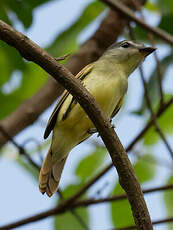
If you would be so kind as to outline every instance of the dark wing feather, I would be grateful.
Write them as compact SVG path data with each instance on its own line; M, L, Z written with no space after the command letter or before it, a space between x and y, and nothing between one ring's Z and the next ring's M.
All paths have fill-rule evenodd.
M124 97L124 95L119 101L114 110L111 116L112 119L119 111L123 103Z
M64 91L61 96L56 105L55 108L50 117L44 134L44 138L46 139L49 135L50 133L53 129L56 123L58 113L60 109L67 97L68 97L69 93L67 90L64 90ZM93 63L92 63L88 65L81 70L76 76L76 78L80 79L82 81L88 73L92 70L93 66Z

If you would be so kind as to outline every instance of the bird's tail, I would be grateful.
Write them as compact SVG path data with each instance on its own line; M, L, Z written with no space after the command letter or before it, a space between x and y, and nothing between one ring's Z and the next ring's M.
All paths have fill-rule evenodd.
M43 194L46 192L49 197L50 197L57 191L59 183L63 168L67 157L64 158L59 161L55 162L53 162L51 148L50 148L48 153L47 154L46 158L45 158L40 171L39 180L39 188L41 193Z

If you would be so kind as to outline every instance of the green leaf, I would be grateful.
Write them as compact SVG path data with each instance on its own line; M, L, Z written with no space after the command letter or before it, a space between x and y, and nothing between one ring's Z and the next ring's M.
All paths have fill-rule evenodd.
M171 34L173 34L173 27L171 25L173 18L173 13L168 14L164 15L163 15L160 22L159 27L160 28L166 31Z
M18 20L22 22L25 27L25 28L29 28L29 26L31 26L33 19L33 13L34 9L42 4L43 4L52 0L21 0L23 1L15 0L7 0L3 2L1 4L3 3L3 7L9 14L9 12L14 14L17 16ZM13 17L11 23L14 24L15 19L13 15Z
M151 100L153 106L156 107L160 99L160 93L158 81L157 72L157 67L156 67L149 77L149 81L147 83L148 93ZM166 76L166 74L165 74L169 66L173 64L173 55L172 53L168 55L160 61L161 70L162 74L162 81ZM141 104L141 106L138 110L133 112L135 114L139 115L143 115L147 108L145 97L143 95L143 100Z
M8 6L9 10L16 14L16 15L18 18L23 24L27 29L32 23L32 10L31 6L24 0L22 1L15 0L11 1L12 0L6 0L7 8Z
M77 44L77 40L79 33L95 19L105 8L104 4L98 1L95 1L93 2L87 6L79 18L66 30L59 35L51 45L52 46L47 47L47 51L52 55L56 57L60 56L67 53L71 53L75 51L76 50L78 46Z
M125 200L124 200L113 202L111 204L111 209L112 219L113 223L116 228L123 227L134 224L134 222L130 205L127 199ZM150 162L155 162L155 161L154 157L150 154L146 154L142 156L141 156L138 160L134 165L134 169L139 181L141 184L146 182L152 180L155 174L156 168L153 163L152 165ZM119 184L120 183L116 183L116 184L112 194L117 195L125 193L124 191Z
M136 40L138 40L142 42L148 42L148 36L146 31L141 27L137 25L136 25L134 29L135 36ZM129 37L129 33L127 36Z
M32 0L25 0L26 3L27 1L27 5L28 3L31 7L33 9L39 6L41 6L41 5L49 2L53 0L36 0L38 1Z
M173 202L172 203L173 199L173 190L168 190L164 191L164 199L167 211L167 213L168 217L172 216L173 210L173 204L172 206ZM171 175L168 180L166 184L169 185L169 184L173 184L173 175ZM169 229L172 230L173 228L173 223L169 223Z
M171 134L173 131L173 121L172 117L173 111L173 106L170 106L157 120L160 127L162 131L165 135ZM160 134L159 136L157 132L154 127L155 126L152 126L145 135L144 138L144 144L147 145L152 145L156 144L160 139L161 141ZM172 95L171 96L172 98Z
M29 98L30 97L36 92L37 92L40 87L44 84L47 79L47 73L34 63L28 63L23 74L23 78L22 79L21 84L18 89L15 90L9 94L5 94L0 91L0 100L1 108L0 119L2 119L14 111L24 100Z
M13 71L18 70L23 71L25 68L26 64L19 54L14 48L12 48L4 42L1 42L0 40L0 66L1 72L0 83L0 87L6 82L9 80L13 72Z
M111 203L111 213L112 221L115 227L117 228L129 226L134 224L134 222L130 205L127 199L123 200L114 202ZM116 185L113 191L113 194L116 195L122 194L126 193L124 191L119 184L120 183L116 183Z
M149 181L153 179L155 175L156 169L156 164L153 163L156 163L155 158L150 154L144 154L146 155L142 155L139 159L134 165L134 169L140 183L144 183Z
M93 153L92 153L88 156L81 160L75 171L76 175L80 178L81 181L85 181L86 180L92 176L96 173L103 163L107 152L106 148L101 146L97 146Z
M145 5L145 8L148 10L154 12L158 12L156 13L160 12L160 10L156 4L152 2L147 1Z
M162 12L165 14L171 12L173 12L173 4L172 0L158 0L157 3L160 8L161 10L162 8Z
M81 230L85 229L83 227L75 216L77 214L80 218L81 219L86 223L84 224L88 223L88 213L86 209L83 208L79 208L74 210L75 214L73 214L69 211L64 213L65 214L57 215L55 218L54 225L55 229L60 230L68 230L66 229L75 230Z
M11 25L11 22L8 16L8 14L7 10L5 6L5 4L2 0L1 2L0 9L0 19L7 23L7 24Z
M47 73L39 66L34 63L28 63L27 67L23 74L23 79L21 85L21 89L23 97L24 98L29 98L31 96L40 89L41 86L47 81L48 73Z
M63 195L64 199L68 199L69 198L77 192L83 185L83 183L79 183L81 182L75 184L71 184L64 189L63 191Z
M66 229L75 230L83 230L83 227L76 218L71 212L67 212L61 215L57 215L55 218L54 223L55 229L60 230L68 230ZM64 198L68 198L72 196L72 195L78 191L78 189L83 185L81 184L77 184L75 185L71 185L66 188L63 192L63 194ZM74 210L80 218L84 221L86 225L88 225L89 219L88 209L86 208L79 208Z
M166 31L167 32L171 34L173 34L173 27L171 25L173 24L171 24L173 20L173 11L165 13L162 12L166 10L164 10L164 7L159 11L161 11L161 15L159 24L156 26L159 27L161 29ZM148 36L146 31L141 27L137 25L134 30L136 39L144 42L148 42ZM163 43L163 42L160 38L156 37L155 38L155 42ZM172 3L173 5L173 0Z

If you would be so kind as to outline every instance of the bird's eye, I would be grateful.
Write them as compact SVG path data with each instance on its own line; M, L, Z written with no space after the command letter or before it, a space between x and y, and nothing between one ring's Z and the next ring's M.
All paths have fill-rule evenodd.
M121 47L126 48L127 48L131 45L130 44L126 42L122 44Z

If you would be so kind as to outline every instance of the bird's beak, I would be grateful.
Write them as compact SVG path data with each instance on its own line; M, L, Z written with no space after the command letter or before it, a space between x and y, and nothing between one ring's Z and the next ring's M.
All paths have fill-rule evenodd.
M140 53L141 53L146 57L147 56L156 50L156 48L150 47L141 47L143 48L139 48Z

